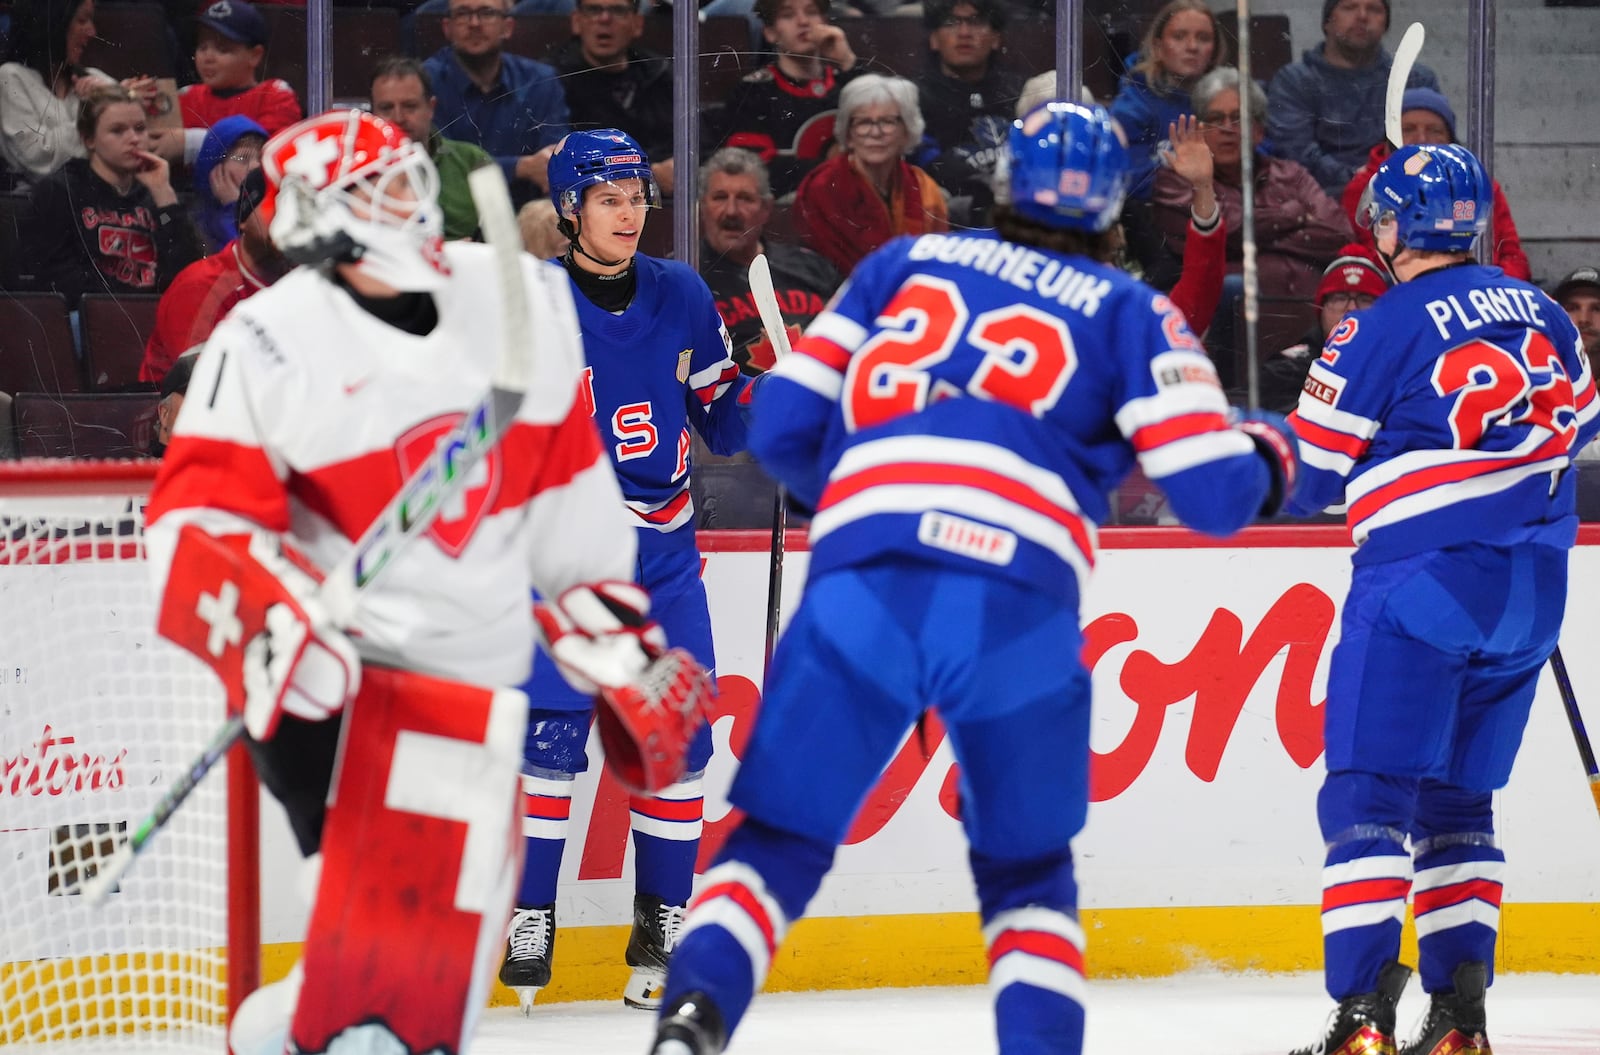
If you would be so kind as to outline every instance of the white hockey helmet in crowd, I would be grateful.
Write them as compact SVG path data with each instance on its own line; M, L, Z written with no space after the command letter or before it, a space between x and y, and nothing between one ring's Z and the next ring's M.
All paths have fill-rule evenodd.
M441 289L449 273L442 251L442 214L438 204L439 176L423 144L412 141L398 127L361 109L332 111L298 122L274 135L263 148L263 166L270 188L260 208L266 212L271 238L285 256L296 263L354 262L360 271L393 288L408 291Z

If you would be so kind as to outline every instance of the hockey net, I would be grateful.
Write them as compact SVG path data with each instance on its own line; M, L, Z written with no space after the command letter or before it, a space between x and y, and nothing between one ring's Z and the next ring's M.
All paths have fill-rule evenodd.
M224 1052L229 1006L255 985L259 951L254 784L238 752L206 779L99 908L76 894L77 884L143 820L225 720L220 684L203 665L154 634L154 596L144 559L142 510L156 463L0 462L0 817L0 1050Z

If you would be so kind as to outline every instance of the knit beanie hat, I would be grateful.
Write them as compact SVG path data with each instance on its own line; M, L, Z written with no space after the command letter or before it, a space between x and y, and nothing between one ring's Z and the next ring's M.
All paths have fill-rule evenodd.
M1341 0L1324 0L1321 23L1325 25L1334 9ZM1386 23L1392 20L1392 12L1390 0L1382 0L1386 16Z
M1443 118L1452 141L1456 141L1456 116L1449 102L1443 94L1433 89L1425 88L1412 88L1404 92L1401 112L1419 109L1432 112Z
M1351 243L1342 248L1337 258L1328 265L1315 295L1315 303L1320 307L1330 294L1338 293L1365 294L1379 298L1390 286L1380 264L1371 250L1357 243Z

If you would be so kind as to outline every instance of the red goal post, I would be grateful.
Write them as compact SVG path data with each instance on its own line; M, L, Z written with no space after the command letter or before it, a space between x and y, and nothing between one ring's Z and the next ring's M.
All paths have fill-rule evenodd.
M236 749L154 841L102 907L89 907L74 891L81 876L141 822L226 718L221 687L207 668L154 633L155 595L144 560L143 511L159 462L27 460L0 463L0 874L0 1047L46 1045L53 1051L224 1052L226 1020L241 999L258 985L260 968L259 791L242 748Z

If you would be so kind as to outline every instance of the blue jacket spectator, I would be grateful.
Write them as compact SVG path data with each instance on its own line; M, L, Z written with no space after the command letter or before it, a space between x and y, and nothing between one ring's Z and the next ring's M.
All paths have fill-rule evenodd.
M1326 0L1324 7L1324 44L1304 52L1301 61L1281 69L1270 83L1267 119L1268 133L1279 155L1301 163L1328 193L1337 197L1366 160L1371 147L1384 139L1384 99L1393 56L1380 45L1389 24L1388 0ZM1437 76L1419 62L1407 78L1407 88L1438 88Z
M265 128L246 115L233 115L220 120L205 135L194 167L193 182L196 195L193 211L206 254L214 253L238 237L237 204L243 179L261 164L261 149L268 137Z
M544 63L503 51L513 27L507 0L452 0L443 26L449 44L424 62L437 98L435 124L441 135L481 146L502 167L518 205L545 192L549 156L570 127L569 112L556 69Z
M1218 30L1214 15L1202 0L1171 0L1156 13L1143 39L1140 51L1129 58L1129 70L1110 109L1129 141L1130 197L1149 199L1159 162L1158 149L1167 138L1170 124L1193 112L1189 93L1201 75L1226 62L1226 46Z

